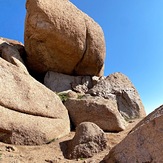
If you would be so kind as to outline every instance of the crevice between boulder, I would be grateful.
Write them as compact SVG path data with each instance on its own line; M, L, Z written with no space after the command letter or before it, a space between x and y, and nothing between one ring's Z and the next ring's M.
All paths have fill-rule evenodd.
M76 74L76 70L77 70L79 66L82 62L84 59L87 49L88 45L87 46L88 42L88 30L86 26L86 36L85 43L85 47L83 51L82 57L81 58L76 65L74 69L74 74Z
M2 103L0 103L0 106L12 111L13 111L24 114L37 117L49 118L52 119L61 119L59 117L45 116L44 116L41 114L33 114L33 113L28 111L26 112L25 112L18 110L14 109L16 108L8 107L7 105L7 107Z

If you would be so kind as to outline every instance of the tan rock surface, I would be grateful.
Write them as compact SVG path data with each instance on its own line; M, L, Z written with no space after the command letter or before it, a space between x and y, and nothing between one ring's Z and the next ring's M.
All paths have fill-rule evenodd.
M163 121L163 106L161 106L149 115L144 119L135 127L134 128L125 139L112 149L109 154L105 157L103 162L106 163L113 163L117 162L124 163L133 163L152 162L161 163L163 159L162 150L163 152L163 125L162 127Z
M105 131L121 131L125 129L126 125L126 123L124 119L119 112L118 109L116 102L116 101L114 98L106 99L98 97L88 97L90 96L84 98L78 99L68 99L64 104L68 110L69 112L69 114L73 124L76 126L77 126L82 122L92 122L99 126L99 127Z
M163 112L163 105L162 105L156 109L147 116L144 118L143 119L143 120L138 123L132 130L133 131L140 127L140 126L144 125L149 122L152 121L157 117L162 116Z
M67 157L71 159L85 158L89 158L98 153L102 151L106 148L107 144L107 139L105 134L96 124L89 122L84 122L80 124L79 125L76 129L76 132L74 138L68 142L68 153Z
M8 109L5 107L0 106L0 115L1 119L0 124L0 141L3 142L10 144L27 145L38 145L47 143L53 140L64 136L69 133L69 126L65 124L68 123L68 117L67 119L65 118L64 120L44 117L31 115L23 113L22 113Z
M115 73L110 75L96 84L88 93L89 93L94 96L101 96L107 99L110 98L111 95L115 95L117 100L118 108L118 109L125 118L125 119L129 119L141 117L145 117L146 113L145 114L145 110L139 95L136 89L127 76L126 76L121 73Z
M66 109L57 95L38 82L33 78L25 71L19 67L8 62L1 58L0 59L0 91L1 89L0 98L0 106L7 109L5 114L5 110L1 112L1 119L7 116L6 114L12 115L12 112L8 113L8 109L12 111L16 111L18 113L23 114L19 116L25 117L23 115L27 115L27 120L30 119L28 115L45 118L46 123L48 117L49 121L53 122L53 129L56 129L56 133L53 132L55 138L68 134L70 129L69 123L69 119L68 114ZM12 129L12 125L19 127L18 123L15 121L16 123L10 122L11 118L1 123L0 131L3 133L7 128L4 124L8 125L8 129ZM43 127L47 128L47 136L49 133L49 137L52 137L52 133L48 126L50 124L44 123ZM35 122L39 126L42 124L42 119ZM30 122L30 127L26 126L28 129L38 126L34 126ZM18 122L22 122L19 119ZM16 128L14 126L14 131ZM13 132L11 130L8 132ZM29 130L25 132L30 132ZM25 120L25 118L21 120ZM25 131L25 126L24 128ZM31 131L32 134L32 129Z
M18 67L11 64L1 58L0 59L0 88L1 92L0 97L0 105L20 112L29 114L55 118L59 118L63 117L56 114L60 112L62 113L63 111L63 115L66 113L65 108L60 101L59 97L54 94L54 93L38 82L33 78L29 75L23 72L23 74ZM56 113L54 108L54 107L56 108Z
M103 32L100 26L96 23L89 17L74 6L70 1L56 0L27 0L26 6L27 10L26 20L25 27L25 48L27 52L27 64L30 69L38 73L43 73L49 70L66 74L85 75L95 75L100 76L103 74L103 70L105 55L105 48L104 37Z

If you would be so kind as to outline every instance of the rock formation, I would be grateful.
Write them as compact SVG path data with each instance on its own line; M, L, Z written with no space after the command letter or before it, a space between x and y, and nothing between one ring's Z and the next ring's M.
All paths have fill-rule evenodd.
M86 96L82 94L77 95L76 100L75 98L71 99L67 92L60 92L59 94L69 112L73 125L78 126L81 122L88 121L93 122L99 126L106 131L119 131L124 130L126 125L125 120L128 121L135 118L145 117L145 111L139 95L137 91L131 82L126 76L121 73L116 73L112 74L105 78L92 77L88 76L74 76L66 75L59 73L52 72L48 72L44 78L44 82L47 87L56 92L63 91L67 91L71 90L82 93L86 93ZM113 117L117 117L114 119ZM91 94L91 96L88 95Z
M26 6L27 10L26 20L25 27L25 47L27 54L27 66L32 70L38 73L45 73L49 70L66 74L85 75L92 75L101 76L103 75L103 71L105 55L105 49L104 36L101 27L85 14L74 6L70 1L60 0L27 0Z
M27 0L26 5L27 12L25 23L25 46L20 42L0 37L0 115L1 119L0 124L0 142L0 158L5 162L14 162L15 160L6 160L6 155L1 158L2 151L10 152L18 149L25 149L21 146L14 147L14 145L38 145L50 143L49 145L31 147L25 152L28 156L26 160L22 154L16 156L27 162L65 162L65 159L61 161L59 157L64 157L70 159L80 159L93 157L101 152L106 148L108 154L104 159L104 155L97 160L110 163L118 162L122 163L151 162L162 162L163 158L161 153L163 144L162 127L163 120L162 116L163 105L145 118L139 123L132 129L127 127L132 123L139 121L138 118L143 118L146 114L140 97L136 89L129 79L124 75L120 73L114 73L106 77L103 76L105 53L105 47L104 36L101 27L87 15L78 9L69 0ZM52 150L51 158L55 156L55 152L63 152L56 160L45 159L41 160L37 154L37 161L33 161L28 154L32 148L36 154L37 150L34 149L41 149L41 155ZM39 77L44 78L44 85L31 76L32 73ZM75 137L70 130L70 126L75 126L76 130ZM2 150L1 146L6 143L13 145L11 146L5 146ZM131 131L124 140L122 140L130 130ZM66 155L64 152L67 148Z
M127 163L131 163L154 162L161 163L163 159L162 151L163 149L163 135L162 130L163 132L163 125L162 127L163 121L163 106L160 106L159 108L154 111L145 118L139 123L137 125L129 134L126 138L111 150L108 155L104 158L103 162L106 163L113 163L118 162L123 163L123 162Z

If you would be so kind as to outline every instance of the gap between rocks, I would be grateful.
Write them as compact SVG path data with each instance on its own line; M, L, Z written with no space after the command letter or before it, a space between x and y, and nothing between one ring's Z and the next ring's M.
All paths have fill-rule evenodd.
M17 110L11 107L7 107L2 103L0 103L0 106L12 111L13 111L24 114L36 117L40 117L54 119L62 119L58 117L44 116L40 114L34 114L31 112L26 111L28 112L22 112L24 111Z
M76 69L78 69L78 67L82 62L84 60L87 49L88 45L87 46L88 42L88 30L86 26L86 36L85 43L85 47L83 51L82 57L76 65L74 69L74 74L76 74ZM85 22L85 24L86 24L86 23Z

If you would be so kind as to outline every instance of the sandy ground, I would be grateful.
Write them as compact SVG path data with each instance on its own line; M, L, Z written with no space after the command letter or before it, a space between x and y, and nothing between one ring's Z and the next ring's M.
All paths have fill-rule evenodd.
M65 158L66 146L66 141L71 140L75 134L76 133L72 132L68 135L58 140L54 141L49 144L38 146L19 146L8 144L0 143L0 163L73 163L77 162L82 163L98 163L109 153L110 149L120 142L121 140L125 138L128 133L140 120L141 119L137 119L130 122L126 130L118 133L106 133L108 141L108 145L106 149L103 151L97 154L91 158L86 159L70 160L69 160Z

